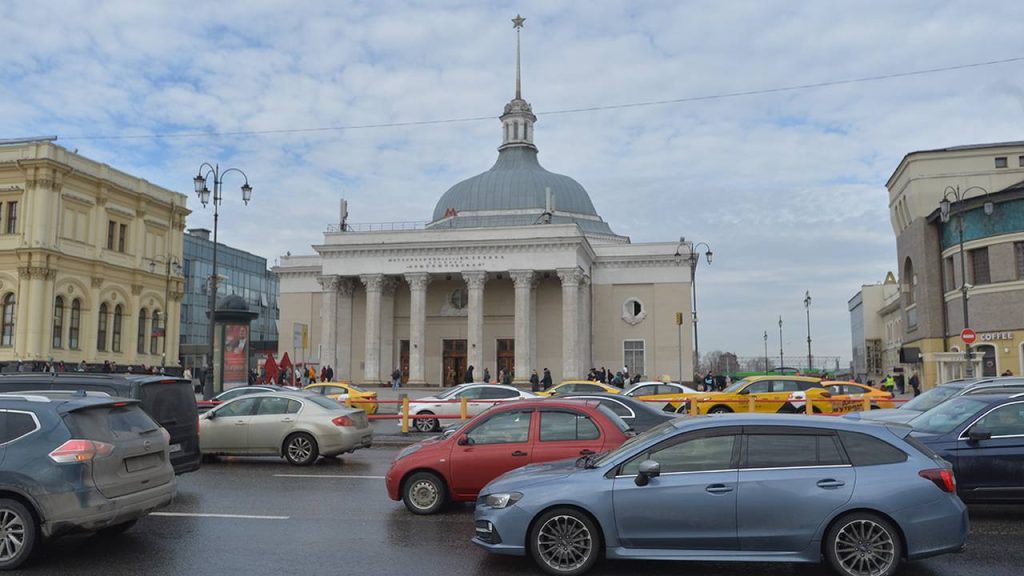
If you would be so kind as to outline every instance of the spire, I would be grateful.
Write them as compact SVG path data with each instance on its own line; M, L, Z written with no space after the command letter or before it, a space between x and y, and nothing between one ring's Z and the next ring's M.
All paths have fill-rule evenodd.
M511 147L523 147L536 150L533 141L533 125L536 120L529 103L522 99L521 88L521 61L520 50L521 38L520 34L525 18L518 14L512 21L516 34L516 75L515 98L505 105L504 113L500 118L503 128L503 143L499 150Z

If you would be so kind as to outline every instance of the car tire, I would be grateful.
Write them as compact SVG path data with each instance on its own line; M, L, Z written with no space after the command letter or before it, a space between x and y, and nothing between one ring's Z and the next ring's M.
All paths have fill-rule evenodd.
M2 498L0 502L0 527L5 527L0 538L0 570L9 570L16 569L27 561L32 555L38 536L38 528L36 518L27 507L17 500Z
M402 498L405 505L410 512L419 515L430 515L439 512L447 502L447 488L443 480L436 474L429 472L417 472L411 476L403 483L402 492Z
M316 440L310 435L306 433L296 433L291 435L285 440L284 447L284 456L289 463L298 466L307 466L313 464L319 456L318 446Z
M800 407L795 409L792 413L801 414L806 414L806 405ZM814 406L813 411L814 414L821 414L822 412L820 408Z
M436 432L439 428L439 421L435 418L417 418L413 420L413 426L417 431L425 433ZM418 416L429 415L433 415L433 413L429 411L422 411L416 414Z
M706 414L722 414L731 413L734 411L730 407L722 405L717 405L708 410Z
M133 519L131 520L103 528L97 531L96 534L101 537L106 538L117 536L123 533L136 525L138 519Z
M856 512L842 517L833 523L827 532L825 539L825 555L832 569L843 576L892 576L896 571L901 560L902 548L900 534L892 523L878 515L866 512Z
M595 522L586 514L575 508L555 508L541 515L534 523L530 531L528 546L530 556L543 571L554 576L577 576L590 570L598 560L602 547L601 532ZM567 542L562 539L572 538L572 542Z

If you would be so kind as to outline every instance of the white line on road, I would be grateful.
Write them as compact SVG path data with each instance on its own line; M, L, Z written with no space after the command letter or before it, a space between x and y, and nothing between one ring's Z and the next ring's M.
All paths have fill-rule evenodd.
M377 480L386 478L383 476L361 475L337 475L315 474L274 474L273 477L290 478L318 478L341 479L375 479Z
M202 513L159 512L151 512L150 516L179 517L221 518L234 519L246 519L269 520L286 520L290 518L289 516L246 515L230 514Z

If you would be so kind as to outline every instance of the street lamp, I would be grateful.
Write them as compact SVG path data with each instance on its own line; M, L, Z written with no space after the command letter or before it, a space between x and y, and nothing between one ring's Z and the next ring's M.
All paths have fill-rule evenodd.
M165 263L166 267L165 274L165 287L164 310L163 326L162 331L163 343L161 357L161 375L165 372L167 349L167 337L166 328L170 312L169 295L169 291L172 265L176 276L180 276L183 270L182 265L176 256L170 255L164 258L156 258L150 261L149 266L151 273L155 273L157 262ZM153 326L153 330L157 330L158 326Z
M968 308L968 288L964 244L964 208L963 204L967 198L967 194L974 190L984 193L986 199L983 205L983 211L989 217L994 211L994 203L987 199L989 192L980 186L971 186L962 191L958 186L947 186L944 191L944 195L940 205L940 219L943 224L950 222L951 210L955 212L958 217L958 236L961 270L961 291L963 315L963 329L970 328ZM973 377L974 370L970 345L965 344L965 359L966 363L965 374L967 378Z
M803 302L805 306L807 317L807 325L808 365L808 372L810 372L813 367L812 359L810 327L810 314L809 312L812 299L807 289Z
M764 340L764 371L766 375L768 372L768 335L766 329L763 336Z
M700 242L695 245L691 242L687 242L684 237L680 237L679 243L674 256L677 264L681 264L685 260L689 262L691 271L692 309L692 316L694 343L694 362L693 366L695 371L699 372L699 350L698 327L697 300L697 294L695 282L695 275L702 247L709 266L712 263L713 253L708 244L704 242ZM680 250L685 246L688 251L685 255Z
M212 394L212 382L214 362L214 315L216 303L217 287L217 261L219 206L222 202L222 177L231 172L236 172L242 176L244 180L241 190L243 202L247 206L252 197L252 188L249 184L246 174L238 168L229 168L221 171L218 164L203 162L194 178L195 190L204 209L211 200L211 192L207 185L208 179L212 174L213 180L212 200L214 212L212 271L210 278L210 289L208 307L208 315L209 325L208 329L209 349L204 388L204 397L209 398Z
M778 323L780 336L780 369L784 367L783 339L783 321L780 314Z

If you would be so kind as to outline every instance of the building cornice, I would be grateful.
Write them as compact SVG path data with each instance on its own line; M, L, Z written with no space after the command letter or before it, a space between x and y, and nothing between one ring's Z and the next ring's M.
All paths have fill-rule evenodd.
M428 242L363 245L314 245L313 248L318 251L323 259L336 259L355 256L384 256L400 254L404 256L426 256L442 254L448 255L491 254L503 254L533 252L549 252L567 249L575 249L588 244L582 236L573 238L548 239L518 242L498 239L493 240Z

